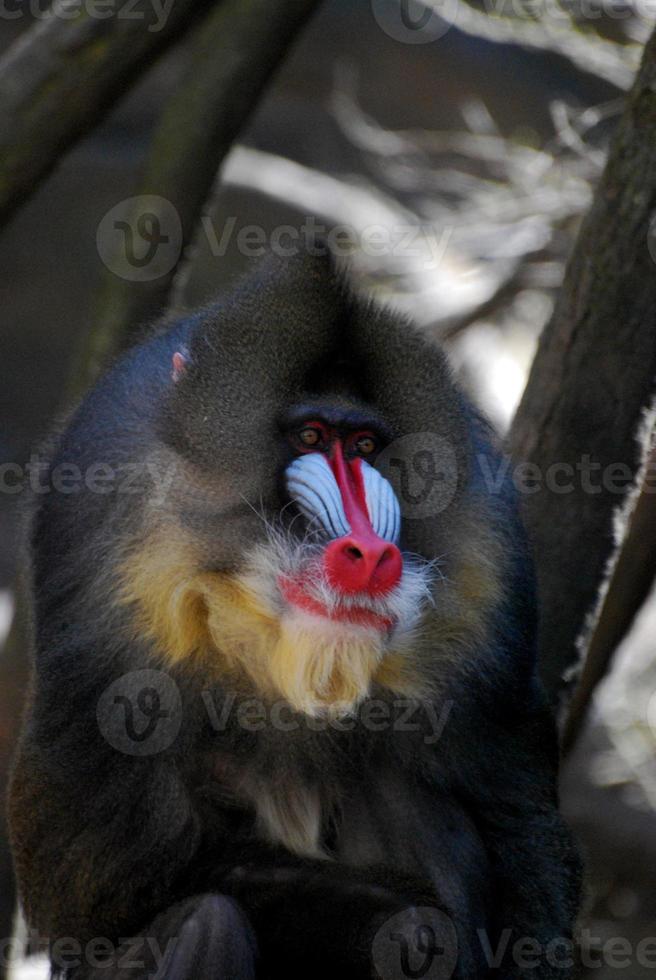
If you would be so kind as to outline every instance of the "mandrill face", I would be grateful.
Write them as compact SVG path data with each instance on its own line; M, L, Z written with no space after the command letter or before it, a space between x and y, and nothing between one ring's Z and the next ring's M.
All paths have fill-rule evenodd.
M279 516L278 529L269 528L266 541L249 554L247 570L235 577L252 605L274 624L264 660L277 693L302 712L340 715L353 710L377 681L408 693L413 686L410 652L404 652L430 598L431 563L401 550L401 507L391 485L374 467L376 456L389 440L384 425L369 414L331 410L325 405L321 408L294 410L284 432L293 457L284 469L284 494L286 501ZM216 633L218 642L222 627L219 616Z
M348 296L327 262L304 262L259 272L256 289L247 283L232 296L166 335L157 433L160 462L168 469L173 459L176 474L166 503L146 506L139 541L129 543L120 566L120 590L136 635L150 635L156 655L169 663L198 663L229 685L311 715L345 716L373 691L420 698L433 694L439 658L457 656L468 643L479 640L486 612L499 599L500 554L481 499L465 492L472 448L469 423L441 352L407 322ZM396 448L419 432L451 446L457 481L449 507L408 516L394 488L377 467L379 454Z

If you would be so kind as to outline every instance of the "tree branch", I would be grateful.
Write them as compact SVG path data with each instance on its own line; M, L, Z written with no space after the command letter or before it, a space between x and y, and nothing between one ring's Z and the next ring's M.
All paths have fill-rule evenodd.
M103 5L103 17L91 16L77 0L55 0L48 17L26 31L11 47L0 62L0 224L36 189L41 180L80 136L99 121L112 104L167 46L178 39L194 18L210 5L210 0L174 0L169 7L160 8L150 0L137 0L126 6L125 0L110 0L112 6Z
M606 566L614 550L613 515L631 490L641 466L643 451L637 437L640 421L654 394L656 374L656 269L650 253L650 229L656 194L656 32L645 48L642 64L611 144L608 160L590 211L581 228L554 314L542 337L525 393L511 431L510 448L516 458L538 464L543 479L572 483L571 493L548 488L525 498L525 517L535 550L541 606L540 658L543 676L550 693L556 695L563 673L576 659L576 642L588 613L593 608ZM617 463L624 467L625 480L621 479ZM553 469L563 463L568 469Z
M590 30L581 30L566 5L558 0L545 0L540 9L541 15L537 18L519 15L509 16L499 12L490 13L478 9L467 0L456 0L448 19L459 30L468 35L501 44L516 44L530 51L550 53L566 59L574 69L587 73L622 90L628 89L634 77L636 66L638 45L623 45L609 40ZM444 15L444 6L441 0L420 0L439 15Z
M221 163L249 117L271 76L305 22L321 0L225 0L199 26L192 37L190 63L182 81L166 105L154 136L139 193L147 201L137 201L137 212L131 215L130 224L136 228L144 205L156 227L165 229L173 206L180 222L179 247L176 261L159 276L135 282L130 278L129 257L126 253L127 239L122 242L112 270L104 276L100 291L99 312L82 354L82 375L75 378L78 389L91 380L110 352L123 347L132 331L144 321L155 318L167 308L171 286L186 246L190 243L203 207L208 200Z
M642 489L630 518L627 533L616 561L588 644L580 677L568 708L567 720L563 730L562 749L565 754L571 750L582 727L595 690L608 671L614 654L651 590L656 570L656 454L652 452Z
M27 652L28 646L29 622L24 604L17 604L13 617L11 632L0 648L0 847L0 878L2 885L0 892L0 945L6 950L6 942L11 936L15 904L15 884L9 847L6 812L7 804L7 776L16 743L16 734L20 724L23 697L27 684L28 660ZM0 960L0 980L7 976L7 966L4 955Z

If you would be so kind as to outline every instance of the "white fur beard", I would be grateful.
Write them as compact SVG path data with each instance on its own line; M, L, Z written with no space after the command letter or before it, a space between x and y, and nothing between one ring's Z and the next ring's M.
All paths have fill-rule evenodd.
M270 531L268 542L256 548L249 557L245 571L239 575L239 583L280 624L280 642L270 651L269 670L274 684L294 707L310 715L344 716L353 711L369 692L373 677L389 651L401 653L412 644L426 606L432 602L431 586L435 575L435 564L405 554L402 578L393 591L381 598L341 595L329 585L320 560L323 548L319 544L296 541L285 533ZM326 610L327 616L308 611L284 600L278 582L285 577L301 583L306 594ZM330 617L350 610L364 610L391 622L389 631L367 624Z

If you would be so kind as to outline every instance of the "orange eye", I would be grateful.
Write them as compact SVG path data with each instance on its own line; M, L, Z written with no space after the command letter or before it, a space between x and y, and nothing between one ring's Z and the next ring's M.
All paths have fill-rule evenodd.
M363 456L367 456L370 455L376 451L377 445L375 439L369 435L362 435L355 441L355 448L358 453Z
M317 447L322 441L322 434L320 430L312 426L308 426L301 429L298 434L298 438L303 445L309 448Z

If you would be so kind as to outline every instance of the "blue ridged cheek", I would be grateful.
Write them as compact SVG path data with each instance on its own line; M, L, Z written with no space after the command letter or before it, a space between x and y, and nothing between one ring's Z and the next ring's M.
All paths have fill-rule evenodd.
M346 516L340 490L326 456L321 453L313 452L299 457L290 464L286 472L287 491L311 526L319 527L331 538L338 538L350 533L351 529ZM362 461L361 465L368 513L374 531L383 539L395 544L399 542L401 523L400 506L390 483L368 463Z

